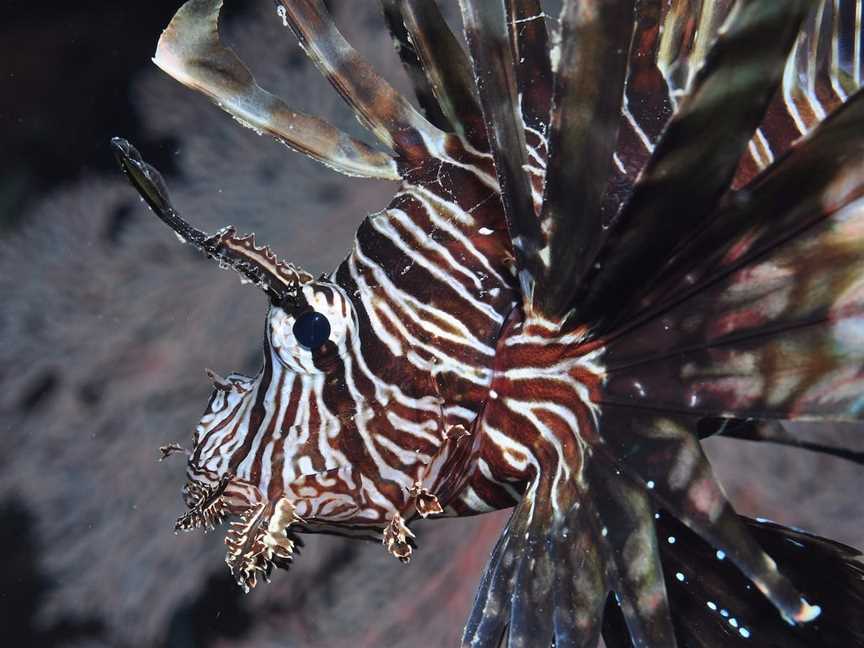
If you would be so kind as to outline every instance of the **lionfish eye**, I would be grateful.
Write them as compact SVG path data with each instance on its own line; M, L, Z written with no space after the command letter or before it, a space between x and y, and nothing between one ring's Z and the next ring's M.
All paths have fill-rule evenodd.
M326 316L319 312L313 310L305 313L296 318L293 328L293 334L300 345L308 349L313 349L319 347L329 339L331 328L330 324Z

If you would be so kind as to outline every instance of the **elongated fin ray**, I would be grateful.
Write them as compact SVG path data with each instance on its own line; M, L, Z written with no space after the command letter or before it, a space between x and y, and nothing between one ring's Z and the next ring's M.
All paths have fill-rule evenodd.
M669 261L653 287L648 287L642 301L643 306L656 304L655 312L663 311L669 305L699 291L731 272L746 265L788 239L806 235L807 228L832 214L864 192L864 134L860 126L864 118L864 94L858 93L832 114L804 139L800 141L743 192L730 195L716 214L699 234Z
M604 568L609 559L604 538L590 504L577 505L578 486L573 482L564 486L566 497L559 488L557 502L569 502L561 512L553 513L550 480L543 478L530 487L517 507L493 552L478 591L474 606L463 636L463 646L475 648L497 648L505 635L507 648L525 648L551 645L554 636L555 645L594 648L599 638L602 613L609 589L608 578Z
M521 542L520 554L514 576L512 588L508 637L508 648L527 648L534 645L551 645L554 633L552 619L553 606L543 604L551 601L555 580L555 571L561 567L555 564L547 540L550 525L553 521L550 501L545 497L538 497L530 492L524 499L531 507L531 518Z
M602 455L595 455L589 463L592 474L592 501L599 514L603 537L608 542L613 563L612 585L625 620L632 643L637 646L661 646L673 648L677 645L672 623L655 527L654 507L644 487L615 472L614 467L603 460Z
M697 71L704 65L706 57L735 4L734 0L673 0L669 2L637 2L635 10L636 14L624 100L621 110L623 117L613 157L614 164L601 207L603 223L607 225L618 217L623 206L627 203L636 182L643 172L679 102L690 88Z
M677 420L673 417L650 413L627 407L608 406L605 415L606 444L599 449L609 453L612 461L618 461L625 472L644 483L659 506L665 509L718 549L722 550L771 602L789 623L802 623L811 621L819 615L819 607L808 603L778 570L774 562L754 541L726 499L694 434L687 429L687 419Z
M542 263L540 253L545 244L535 212L531 184L526 172L528 161L524 131L518 115L516 74L506 21L505 0L459 0L488 135L494 158L504 209L517 263L525 303L530 306L533 302L534 284L542 275Z
M259 132L264 132L293 148L346 175L394 180L400 179L394 160L388 156L349 136L321 119L291 110L284 101L261 88L234 52L222 44L219 37L218 22L223 0L191 0L180 8L160 38L154 60L161 69L185 85L204 94L241 123Z
M549 40L546 27L546 17L539 0L507 0L507 19L516 73L520 112L525 126L534 131L536 135L544 136L548 124L553 88L553 78L549 53Z
M553 619L556 646L573 646L592 648L597 645L601 629L603 611L610 587L609 577L603 567L611 558L602 536L602 528L597 522L593 508L589 505L572 509L563 522L554 532L557 541L551 543L550 552L556 566L553 605Z
M518 543L518 535L524 533L530 505L520 503L515 509L507 526L500 536L481 579L471 613L463 633L462 644L464 648L498 648L506 632L508 620L510 591L515 566L514 561L516 552L511 548Z
M756 135L750 143L736 175L735 186L741 187L783 154L793 142L810 131L861 87L861 60L855 58L856 47L861 48L861 0L821 0L814 2L786 64L781 90L774 98Z
M381 0L382 9L386 23L393 39L395 47L405 70L413 86L415 95L428 120L439 129L446 132L454 132L454 126L442 110L434 91L431 80L427 76L416 46L412 37L406 27L401 7L405 4L404 0Z
M745 4L735 13L693 82L690 94L668 126L651 160L620 217L613 224L609 235L582 283L575 303L581 320L593 323L604 320L605 327L632 314L638 305L631 302L646 280L657 272L673 250L689 238L711 214L718 199L728 189L738 162L780 81L782 63L793 43L808 3L798 0L779 4L771 0L755 0Z
M488 149L482 111L476 95L474 81L469 60L461 45L449 28L434 0L397 0L405 27L433 92L452 129L479 150Z
M715 417L700 420L697 429L700 439L715 435L749 441L770 443L798 448L843 459L864 465L864 451L842 446L826 441L820 431L822 426L816 426L816 430L810 430L811 426L796 426L793 430L778 421L751 419L719 418Z
M856 550L813 535L774 524L741 518L750 533L764 550L775 559L781 572L788 574L809 598L821 604L821 615L810 623L791 626L772 613L770 606L734 567L723 553L696 538L688 528L662 513L657 525L662 537L675 537L675 544L661 543L663 559L678 635L685 645L697 644L709 648L743 648L754 645L779 646L786 648L819 648L830 646L858 646L864 642L864 621L859 613L864 601L864 567Z
M569 309L579 282L573 278L583 276L591 261L603 232L601 202L613 164L612 155L618 136L627 62L634 20L634 4L632 0L584 0L580 2L566 2L562 13L562 41L560 59L557 70L544 198L541 219L544 231L548 232L547 254L543 257L545 277L534 301L548 317L560 317Z
M611 559L608 546L602 535L602 529L597 523L596 513L591 505L584 504L571 509L562 525L556 529L557 547L554 547L555 555L564 557L561 579L570 578L573 582L568 586L572 604L571 610L555 609L555 621L556 645L592 648L597 645L601 633L603 612L610 588L610 577L605 567Z
M606 358L609 376L603 400L712 417L859 420L864 412L860 395L864 389L864 347L859 343L864 313L864 245L864 149L854 100L807 142L744 200L729 220L740 225L735 236L714 239L715 249L723 250L717 259L711 254L702 262L716 274L703 279L698 265L690 273L701 282L684 296L610 342ZM846 115L854 117L841 129ZM801 200L785 202L790 195Z
M664 9L662 26L657 54L657 64L667 81L673 103L676 103L690 91L699 71L705 64L710 52L724 24L729 18L736 6L736 0L672 0Z
M328 80L353 109L360 119L376 136L379 140L402 157L409 159L425 156L428 151L442 146L445 134L431 124L385 81L373 69L347 42L337 28L322 0L279 0L279 14L296 35L307 53Z
M628 200L636 181L647 164L661 134L673 112L673 103L666 80L657 64L658 49L660 44L662 6L652 2L638 2L635 9L635 24L630 49L624 98L621 108L621 119L613 157L613 164L601 206L601 222L606 226L618 216L620 209Z
M676 632L682 645L706 648L746 648L754 646L781 646L785 648L821 648L829 646L860 646L864 640L864 621L859 612L864 602L864 565L857 550L808 533L764 521L741 519L761 547L776 559L780 571L791 574L793 579L810 598L824 602L820 616L809 624L790 625L778 617L769 604L727 558L725 554L705 542L684 525L664 512L657 515L657 530L661 540L660 547ZM603 635L607 648L630 648L634 645L627 639L624 618L619 614L611 614L606 610Z

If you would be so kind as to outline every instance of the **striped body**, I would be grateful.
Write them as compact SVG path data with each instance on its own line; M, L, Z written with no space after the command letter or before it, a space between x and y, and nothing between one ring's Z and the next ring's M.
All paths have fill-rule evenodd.
M552 474L553 484L574 479L584 485L581 474L583 464L599 439L600 408L597 404L604 379L602 363L603 346L585 341L584 332L573 332L562 335L555 323L541 320L524 320L515 311L499 340L494 377L489 397L476 428L481 438L477 461L465 490L453 505L460 514L470 514L511 506L520 498L523 487L536 479L543 467Z
M309 301L333 323L333 349L319 358L295 345L291 331L293 319L276 306L270 311L264 369L252 380L229 376L234 391L216 390L196 433L189 477L213 484L226 472L234 475L244 494L232 510L237 513L260 501L291 497L305 521L381 525L397 513L410 518L409 489L419 480L434 488L435 478L427 474L434 458L448 455L448 431L455 426L472 429L494 379L497 340L507 315L515 308L512 266L506 262L509 243L500 226L500 201L489 154L467 153L456 138L450 139L449 151L410 172L388 208L367 218L359 228L353 251L329 278L303 286ZM325 474L339 496L353 495L336 505L329 486L309 499L310 476Z

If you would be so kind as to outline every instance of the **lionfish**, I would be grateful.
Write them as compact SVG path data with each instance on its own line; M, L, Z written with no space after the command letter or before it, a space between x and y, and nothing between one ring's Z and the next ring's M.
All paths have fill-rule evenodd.
M263 290L269 300L263 366L256 376L211 374L214 389L188 452L187 506L177 529L210 528L233 516L227 535L227 564L243 589L291 563L303 532L377 539L397 558L407 563L415 546L409 524L418 517L469 515L515 507L494 549L463 634L465 646L596 646L602 633L607 646L864 646L864 568L851 548L800 531L736 515L701 449L700 440L712 434L805 447L863 462L860 452L820 444L806 426L787 431L777 421L856 421L864 416L864 119L861 1L838 0L565 0L558 21L547 19L539 0L459 0L468 52L433 0L382 0L383 15L417 95L418 110L383 80L342 37L322 0L279 0L276 15L381 145L376 149L270 95L218 35L222 0L189 0L162 34L154 60L167 74L208 96L235 119L349 176L394 180L399 186L388 208L363 220L347 258L331 273L316 278L230 227L208 236L178 215L159 173L125 140L114 139L114 150L127 176L155 213L185 241Z

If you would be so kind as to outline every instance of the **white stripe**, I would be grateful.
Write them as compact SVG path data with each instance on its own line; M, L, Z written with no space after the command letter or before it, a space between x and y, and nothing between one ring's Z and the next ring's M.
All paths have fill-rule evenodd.
M423 303L407 292L402 290L395 285L381 267L367 257L358 246L355 250L353 256L370 270L375 281L389 299L400 307L401 312L433 336L449 340L469 347L478 352L491 356L495 355L494 349L480 341L460 319L446 312ZM432 323L431 318L437 318L457 330L458 336ZM359 287L361 281L364 288L369 287L364 278L354 277ZM504 320L500 314L492 320L493 324L500 324ZM364 305L373 303L363 297ZM364 294L373 292L369 290L360 292ZM401 356L401 344L399 344L400 354ZM367 306L367 312L371 309Z
M449 249L435 240L431 233L426 231L417 225L403 210L394 208L386 210L387 224L392 226L393 221L397 222L409 233L413 236L418 245L411 248L415 249L422 247L442 257L447 264L455 271L470 280L478 291L483 288L482 282L474 271L458 262ZM373 227L375 226L381 217L374 217Z
M407 474L391 466L382 458L375 445L367 428L367 420L375 417L364 404L366 400L354 382L352 361L350 355L344 359L345 367L345 383L351 397L354 401L357 414L354 419L357 431L368 453L380 475L383 479L393 481L408 489L412 485L412 480ZM361 475L361 480L368 481L365 477Z
M494 507L484 501L470 485L466 485L460 495L460 500L470 509L477 512L486 512L494 510Z
M485 460L482 457L478 459L477 465L482 476L488 481L504 490L512 498L516 501L521 500L521 495L511 484L495 479L489 466Z
M521 472L526 471L529 465L533 466L538 474L540 469L539 463L529 448L519 443L506 434L499 430L484 422L482 425L482 432L500 451L500 455L503 460L514 469Z
M407 190L399 193L409 196L420 203L435 226L440 228L449 234L456 240L475 258L480 261L489 274L494 277L497 282L503 286L509 286L508 282L493 268L487 256L480 252L474 245L470 238L447 218L441 218L439 210L434 208L431 203L435 202L442 210L448 207L447 211L451 216L458 213L470 220L473 227L474 221L472 216L453 203L449 203L433 193L421 187L408 186Z
M647 151L653 153L654 149L654 146L651 141L642 129L630 111L629 106L629 101L626 100L626 94L625 96L625 100L622 112Z
M783 90L784 103L800 134L805 134L808 130L795 102L793 96L797 83L797 68L794 54L788 57L784 71L782 86ZM803 36L799 36L799 42L802 37Z
M831 53L831 85L836 95L844 102L847 98L847 94L840 81L841 68L840 63L840 0L833 0L833 4L834 8L832 24Z
M440 447L441 443L441 435L439 431L439 424L437 420L427 419L418 423L418 422L407 420L391 411L387 411L386 416L391 425L398 431L406 433L430 443L436 447ZM428 428L438 434L429 433Z
M371 218L370 223L374 229L386 237L412 261L425 269L436 279L451 288L457 295L470 304L477 310L494 320L501 317L492 306L479 300L469 293L461 283L455 281L435 263L429 260L421 254L417 253L413 247L406 242L390 223L383 218Z

